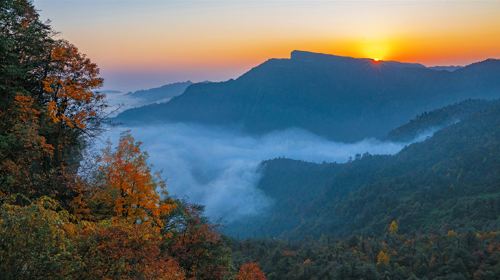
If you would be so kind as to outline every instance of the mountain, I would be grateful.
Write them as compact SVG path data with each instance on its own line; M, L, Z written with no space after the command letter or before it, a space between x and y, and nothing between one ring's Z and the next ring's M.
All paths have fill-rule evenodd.
M425 135L427 134L458 122L468 117L477 112L485 109L492 105L487 100L475 100L469 99L464 101L457 103L429 112L425 112L419 115L407 123L389 132L385 140L400 142L408 142L416 138L420 135Z
M391 220L398 220L402 233L480 230L494 230L500 227L500 191L498 187L500 172L500 101L489 101L487 106L481 102L474 102L481 108L462 120L440 130L425 141L409 145L396 155L390 156L364 155L344 164L317 164L285 159L277 159L264 162L261 167L262 177L258 186L275 203L261 215L228 225L227 233L239 237L271 237L302 238L310 235L314 236L327 235L342 237L354 234L382 234Z
M456 66L452 65L454 66L433 66L428 68L439 71L445 71L452 72L462 68L462 66Z
M193 84L190 80L185 82L178 82L165 85L160 87L137 91L129 93L128 95L135 98L142 99L143 101L148 103L165 102L176 96L181 95L189 86Z
M500 60L488 60L470 65L452 72L429 69L422 65L387 61L378 61L298 51L293 51L290 59L271 59L252 69L237 79L224 82L197 84L191 86L181 95L174 98L166 104L156 104L126 111L118 116L118 121L133 124L175 121L194 122L237 127L249 133L259 134L291 127L299 127L330 139L344 141L354 141L369 137L381 137L387 134L391 129L404 123L417 114L469 98L489 98L500 97Z

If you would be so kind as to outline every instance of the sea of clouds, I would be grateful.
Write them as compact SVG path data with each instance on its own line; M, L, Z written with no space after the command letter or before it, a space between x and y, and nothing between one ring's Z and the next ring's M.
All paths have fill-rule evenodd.
M264 160L280 157L316 162L345 162L355 155L367 152L371 154L394 154L401 150L407 143L384 142L373 139L369 139L354 143L342 143L330 141L305 131L297 129L273 132L262 136L251 136L221 128L181 123L135 127L114 126L109 128L100 138L95 148L100 149L107 139L116 144L121 133L129 129L135 138L143 143L142 147L150 156L149 161L153 166L153 170L160 171L167 183L169 194L205 206L205 213L211 220L229 222L244 216L257 214L272 202L256 187L260 178L258 165Z

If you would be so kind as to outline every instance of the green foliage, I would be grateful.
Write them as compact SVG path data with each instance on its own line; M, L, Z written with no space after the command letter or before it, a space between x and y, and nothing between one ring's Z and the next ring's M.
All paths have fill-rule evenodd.
M199 208L176 202L165 193L157 193L156 187L164 187L163 182L156 182L147 164L145 156L130 134L122 140L116 153L105 153L101 168L88 174L78 172L83 150L88 140L99 132L102 110L105 106L103 96L93 91L102 85L98 67L74 46L63 40L55 40L50 26L41 22L37 12L29 0L0 0L0 279L185 279L186 275L200 279L224 279L232 276L230 252L224 240L203 217Z
M432 111L422 113L407 123L397 128L390 131L385 139L392 141L398 141L403 142L410 141L416 138L421 134L449 126L467 118L483 110L488 109L491 105L491 103L485 100L475 100L470 99L454 104Z
M233 241L233 256L237 265L250 261L258 261L269 279L489 279L493 280L500 275L500 234L496 232L475 233L471 232L451 237L444 235L401 235L396 238L386 237L376 237L354 236L348 239L337 239L324 236L320 239L295 242L246 240L248 241Z
M15 204L3 203L0 209L0 273L2 279L64 279L73 278L82 265L76 253L76 249L72 241L71 230L75 227L68 212L61 209L57 202L46 197L42 198L26 206L20 206Z
M264 162L260 188L277 202L263 215L233 225L233 234L287 237L298 240L310 235L317 239L298 242L271 241L233 241L231 250L226 239L203 216L203 207L160 196L155 190L164 184L154 180L144 154L130 135L124 136L116 153L105 152L101 168L82 177L77 171L87 139L99 131L102 96L92 91L102 84L97 66L66 41L53 39L51 27L42 22L29 0L3 0L0 4L0 279L251 279L265 279L258 262L271 279L499 279L500 179L500 106L498 102L469 101L419 116L415 121L394 131L391 137L408 137L430 126L448 126L426 141L409 146L395 156L360 155L346 164L315 164L281 159ZM378 133L405 117L400 115L367 115L352 119L353 109L337 102L337 97L319 94L341 80L361 70L367 83L339 83L347 103L359 104L364 111L365 93L381 85L366 71L366 61L349 59L349 64L338 63L340 58L294 52L292 59L269 61L236 80L218 84L208 83L189 87L188 93L171 101L167 115L179 111L193 121L206 113L208 123L231 119L241 121L248 131L261 132L294 124L318 133L350 140ZM496 96L498 61L487 61L450 73L433 72L435 86L426 89L434 105L465 96ZM376 73L380 79L394 79L406 86L389 87L374 112L392 109L414 111L427 105L418 87L408 87L431 72L420 66L389 63ZM463 84L465 88L452 97L442 95L443 82L459 81L470 76L475 82ZM316 73L333 73L332 79L320 79L303 93L303 69ZM197 106L190 111L182 107L195 97ZM404 100L397 99L403 87L410 90ZM471 85L487 85L476 90ZM241 267L237 277L235 267Z
M49 181L45 175L49 173L43 159L49 158L44 146L45 140L40 134L40 107L37 101L41 94L41 82L40 78L43 74L43 66L47 61L50 51L50 45L53 41L49 36L51 32L49 26L41 22L32 4L28 1L5 0L0 2L0 190L6 193L16 193L11 190L16 188L17 192L21 192L28 196L32 196L33 192L39 185Z
M219 234L214 226L209 224L205 217L202 216L203 207L196 205L192 205L185 202L177 201L178 207L166 218L169 222L164 229L167 233L171 234L171 238L165 239L163 244L164 252L170 255L178 261L180 266L186 271L187 278L204 279L229 279L232 275L232 264L231 251L224 237Z
M263 176L258 187L275 202L263 215L232 224L227 232L234 236L244 237L263 236L282 237L295 239L310 235L317 236L324 234L347 237L353 233L380 234L385 232L389 223L395 219L399 222L399 233L424 232L437 232L446 233L450 228L458 231L477 230L496 230L500 228L500 193L498 188L500 164L498 156L500 149L500 102L490 101L478 111L462 121L439 131L432 137L423 142L410 145L394 156L380 156L364 155L353 161L342 164L317 164L281 159L265 162L262 167Z

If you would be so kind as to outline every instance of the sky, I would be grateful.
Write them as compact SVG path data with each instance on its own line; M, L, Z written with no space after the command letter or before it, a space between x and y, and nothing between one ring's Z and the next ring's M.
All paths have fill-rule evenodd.
M237 77L253 67L270 58L287 58L292 50L303 50L349 56L422 63L426 65L463 65L489 58L500 58L500 0L450 0L432 1L424 0L360 1L292 0L214 0L34 0L35 6L39 9L43 19L50 19L54 29L60 33L60 37L69 40L100 66L105 82L104 88L128 91L153 87L176 81L219 81Z

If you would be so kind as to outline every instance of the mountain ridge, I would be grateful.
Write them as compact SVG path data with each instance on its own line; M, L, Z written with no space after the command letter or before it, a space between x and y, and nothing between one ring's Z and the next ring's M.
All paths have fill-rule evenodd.
M255 237L301 238L308 236L332 235L340 237L355 234L382 234L391 220L398 220L401 232L437 232L479 230L492 230L500 226L500 194L498 187L500 162L497 155L500 150L500 101L488 101L488 107L481 103L475 103L480 109L468 115L463 120L442 129L423 142L411 144L395 155L362 155L347 163L312 163L288 159L276 159L263 162L261 166L262 177L257 187L275 202L264 214L228 225L228 233L242 238Z
M404 123L421 112L431 110L470 98L492 99L500 97L500 60L487 60L469 65L453 72L433 70L419 64L377 61L365 58L361 59L300 51L294 51L289 59L271 59L251 69L236 79L223 82L192 85L182 94L171 99L168 103L124 111L116 120L130 124L172 122L190 122L238 127L251 134L263 134L271 131L297 127L333 140L350 142L369 137L383 137L391 129Z

